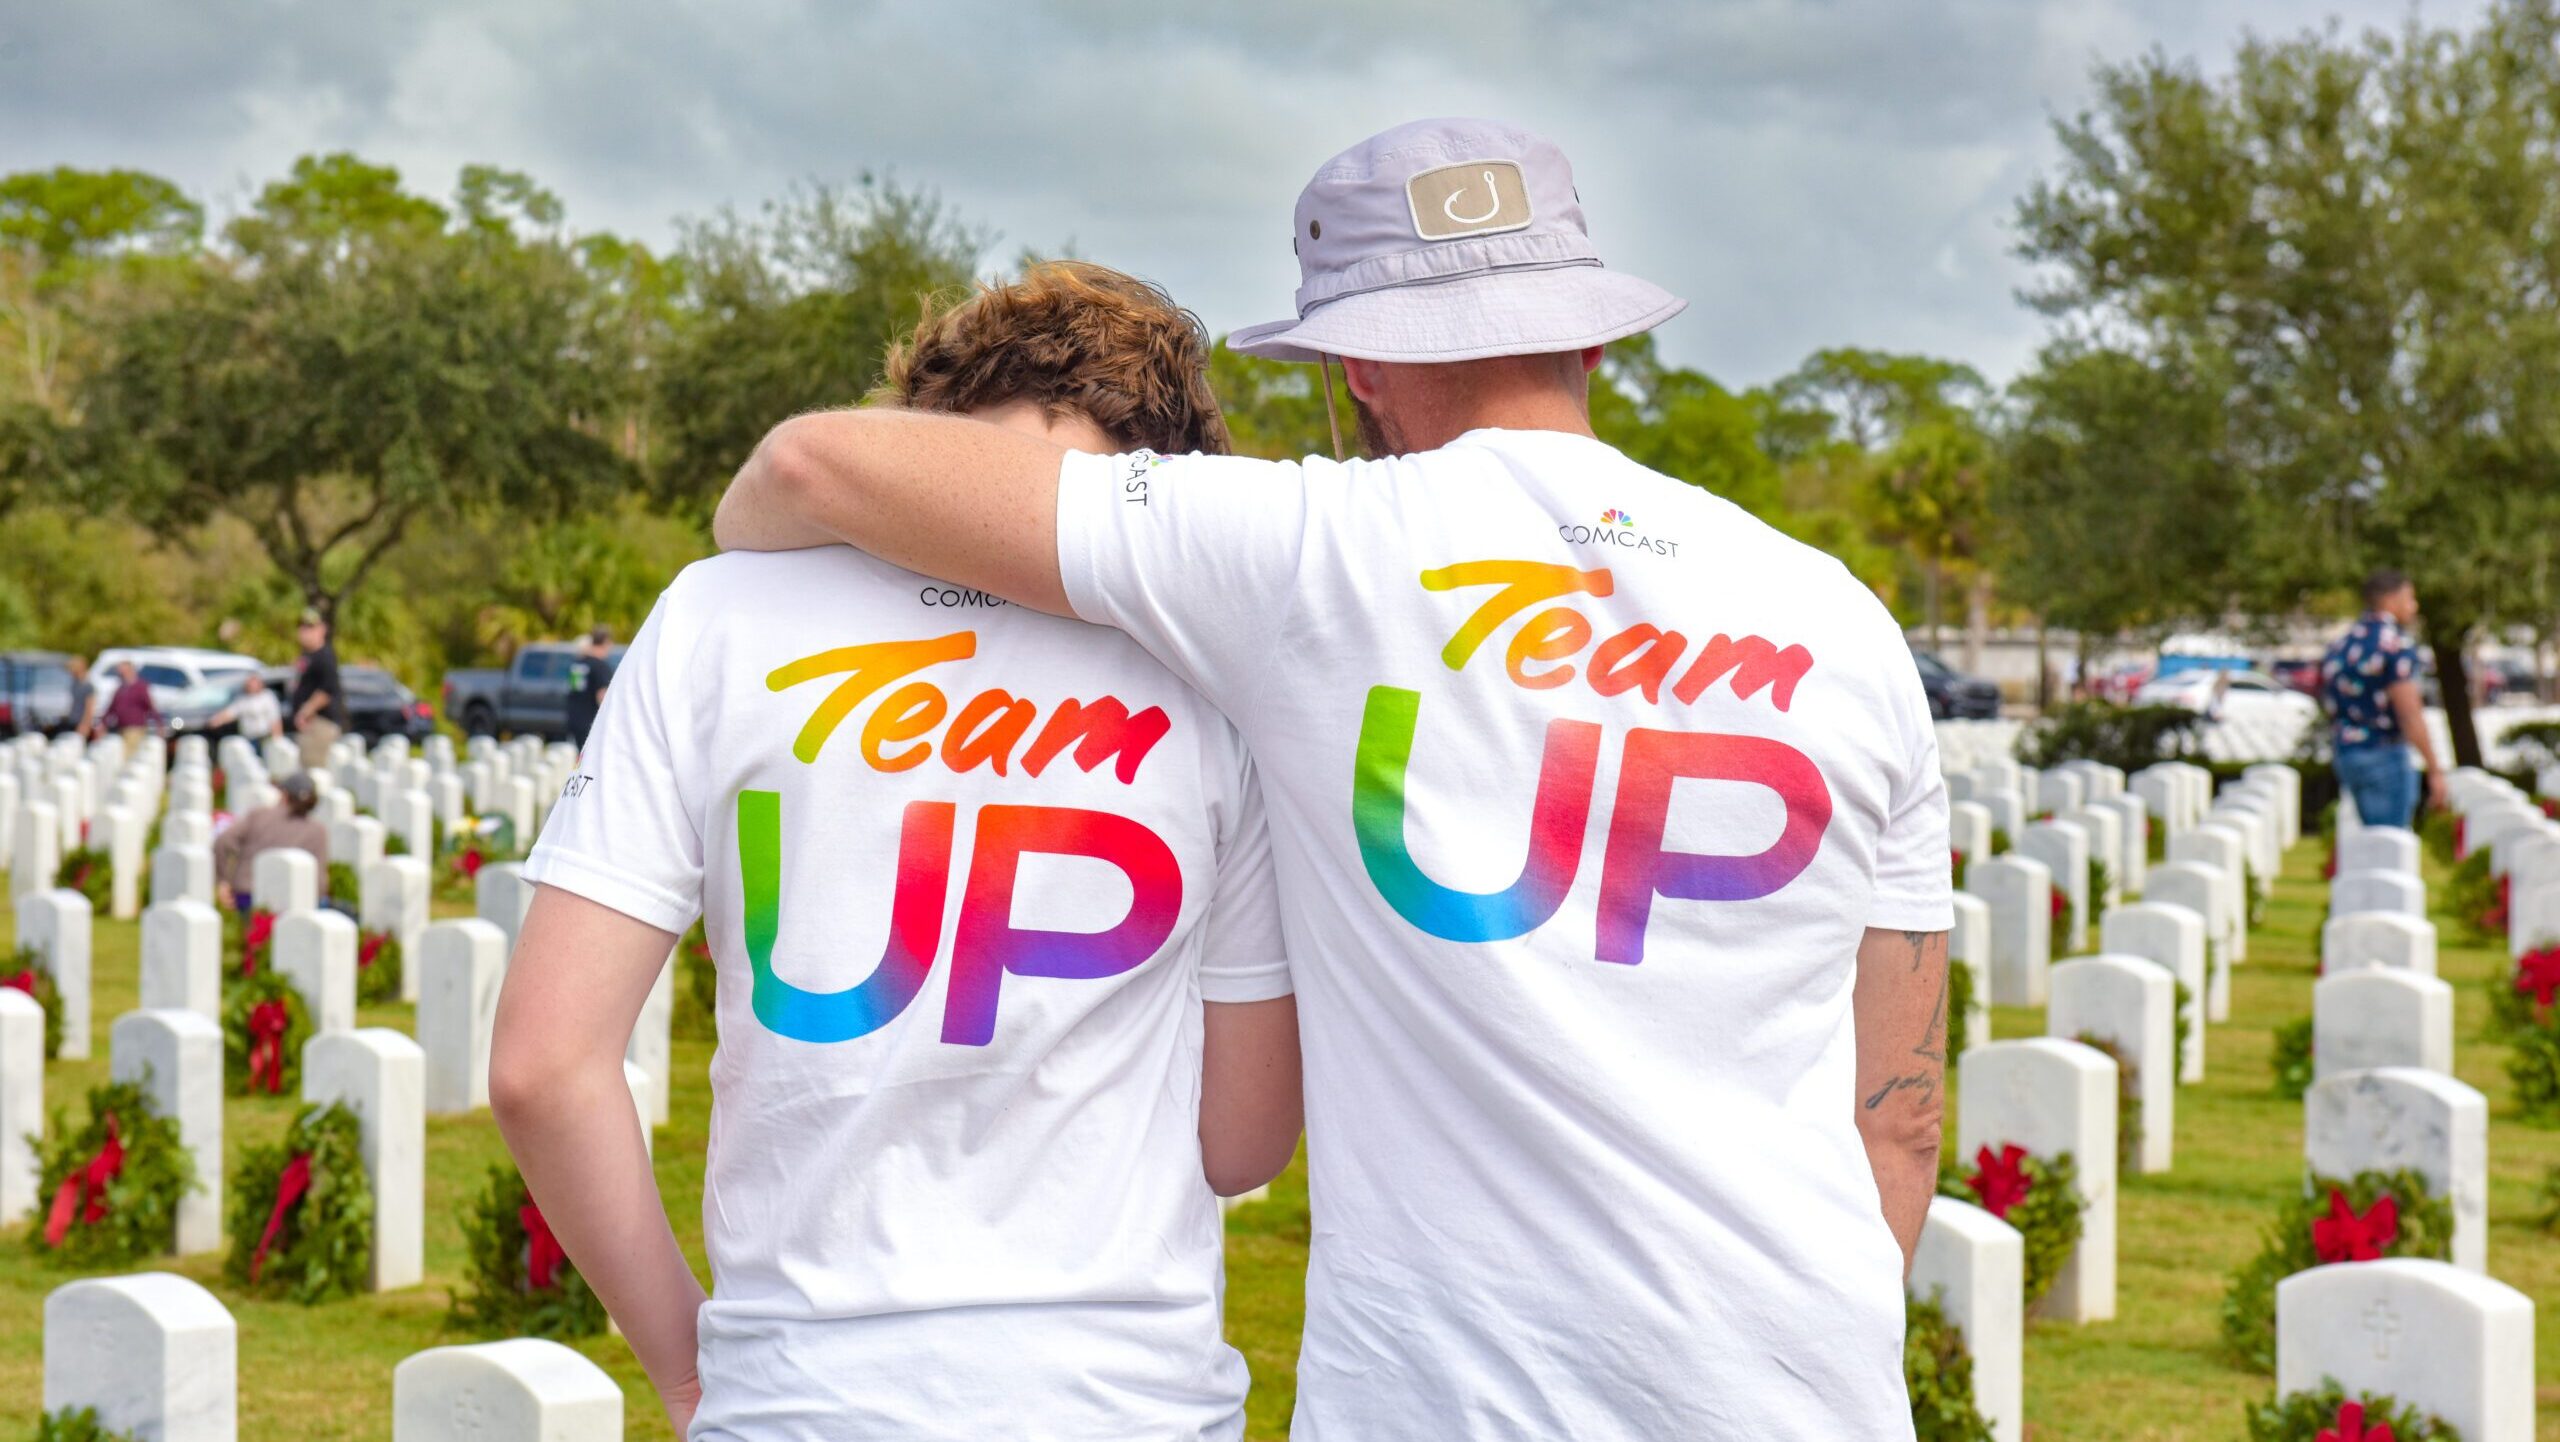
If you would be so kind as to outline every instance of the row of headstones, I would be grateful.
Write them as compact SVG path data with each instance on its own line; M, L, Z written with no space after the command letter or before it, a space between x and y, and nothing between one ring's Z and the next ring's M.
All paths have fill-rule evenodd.
M166 1442L234 1442L238 1435L237 1326L217 1297L195 1282L170 1272L75 1280L50 1292L44 1305L44 1410L94 1409L105 1430ZM617 1442L623 1434L624 1398L612 1378L581 1354L556 1342L519 1337L499 1342L431 1348L398 1363L392 1377L393 1442Z
M2467 768L2454 774L2449 783L2451 805L2462 818L2461 851L2465 857L2486 851L2492 876L2506 879L2509 888L2508 939L2511 956L2560 943L2560 823L2547 816L2535 802L2503 776ZM2560 766L2543 781L2560 785Z
M2486 1103L2477 1091L2441 1073L2396 1067L2343 1073L2315 1083L2305 1100L2307 1176L2410 1169L2452 1205L2451 1261L2394 1260L2321 1266L2283 1280L2277 1288L2277 1394L2290 1395L2334 1377L2351 1391L2385 1392L2448 1419L2469 1438L2521 1442L2532 1437L2534 1359L2531 1299L2486 1275ZM2077 1324L2106 1320L2115 1312L2118 1067L2106 1053L2074 1041L2051 1037L1989 1043L1967 1050L1959 1081L1958 1148L1961 1156L2014 1144L2037 1156L2072 1155L2083 1213L2081 1236L2035 1312ZM1941 1197L1932 1201L1909 1282L1916 1296L1935 1296L1964 1335L1973 1358L1975 1402L2003 1442L2022 1436L2023 1234L1977 1206Z
M414 969L419 981L414 1039L387 1028L355 1029L356 927L341 914L304 908L281 915L270 943L273 966L301 995L314 1031L302 1054L305 1101L345 1100L361 1120L377 1204L377 1288L408 1285L421 1275L425 1115L461 1115L487 1106L489 1053L500 981L532 890L512 863L483 868L477 897L483 915L425 926ZM119 1079L150 1077L155 1096L178 1126L207 1186L185 1204L202 1212L193 1226L182 1214L178 1251L185 1255L220 1247L224 1043L219 1027L222 925L211 907L188 900L155 907L147 920L140 1009L117 1019L110 1031L111 1074ZM0 1216L18 1216L34 1205L44 1106L43 1013L26 994L0 987ZM62 1053L86 1055L88 911L78 893L58 891L27 898L19 907L20 935L48 936L63 1016ZM645 1135L668 1120L673 958L659 971L626 1052L625 1073Z

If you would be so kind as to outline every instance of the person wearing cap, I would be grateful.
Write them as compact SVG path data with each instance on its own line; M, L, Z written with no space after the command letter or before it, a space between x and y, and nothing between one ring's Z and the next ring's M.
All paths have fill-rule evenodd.
M295 664L295 680L289 700L302 764L307 769L325 768L331 750L350 722L331 625L315 610L305 610L298 621L297 640L302 650Z
M608 627L598 624L588 634L571 660L567 674L569 690L566 717L570 740L582 750L593 728L613 673L611 650L612 633Z
M1083 453L954 418L836 410L784 421L742 467L716 518L722 545L780 549L845 540L890 561L1043 610L1121 628L1229 715L1254 753L1267 794L1303 1031L1312 1239L1292 1436L1322 1442L1377 1438L1893 1438L1913 1433L1902 1377L1903 1277L1936 1181L1950 895L1946 801L1923 687L1890 612L1840 565L1713 495L1642 467L1593 436L1587 383L1606 343L1662 324L1683 302L1600 263L1565 156L1541 138L1500 122L1442 119L1388 130L1323 163L1298 200L1291 233L1301 277L1295 318L1230 337L1242 352L1341 367L1360 414L1361 461Z
M260 854L282 848L299 849L311 854L321 877L327 872L327 826L313 814L319 797L308 773L294 773L277 782L279 800L236 818L213 839L213 861L217 883L242 913L250 910L255 861Z

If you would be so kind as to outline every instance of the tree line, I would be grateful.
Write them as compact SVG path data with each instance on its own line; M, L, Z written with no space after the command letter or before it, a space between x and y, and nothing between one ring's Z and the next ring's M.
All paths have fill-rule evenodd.
M2092 107L2055 123L2062 157L2017 203L2016 232L2051 338L2024 374L1999 387L1959 361L1854 348L1824 349L1773 383L1737 391L1663 359L1648 336L1611 346L1594 392L1594 426L1627 452L1833 553L1933 638L2001 623L2054 624L2094 644L2197 625L2263 627L2350 611L2356 578L2386 563L2417 577L2460 758L2477 759L2463 658L2486 633L2522 627L2547 640L2560 612L2560 31L2551 0L2501 0L2473 27L2249 39L2222 71L2155 53L2098 67ZM142 172L49 169L0 181L0 645L179 639L280 646L283 616L306 605L339 618L351 649L420 673L602 620L628 629L674 569L701 551L708 503L769 424L801 408L856 403L923 301L989 275L995 238L923 189L867 175L679 224L668 247L568 226L559 198L523 173L475 165L438 201L355 155L307 155L219 228L179 186ZM1327 397L1312 371L1219 350L1212 375L1241 449L1275 457L1328 450Z

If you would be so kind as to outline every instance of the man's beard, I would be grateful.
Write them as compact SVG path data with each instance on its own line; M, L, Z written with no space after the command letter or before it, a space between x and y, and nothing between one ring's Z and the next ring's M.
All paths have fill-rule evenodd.
M1356 417L1355 435L1357 456L1369 459L1379 459L1411 453L1402 430L1355 396L1353 400Z

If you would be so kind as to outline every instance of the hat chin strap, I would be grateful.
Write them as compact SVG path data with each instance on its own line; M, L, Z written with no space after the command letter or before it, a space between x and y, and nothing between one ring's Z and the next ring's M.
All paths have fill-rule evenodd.
M1319 361L1323 403L1327 418L1334 459L1339 462L1346 459L1335 406L1332 381L1332 355L1319 351Z

